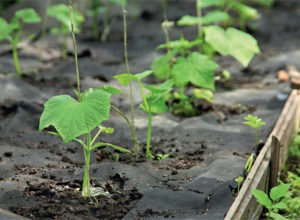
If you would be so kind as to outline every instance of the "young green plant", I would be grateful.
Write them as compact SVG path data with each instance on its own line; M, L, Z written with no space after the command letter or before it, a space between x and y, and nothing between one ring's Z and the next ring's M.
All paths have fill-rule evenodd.
M290 198L290 195L291 196L289 192L290 184L280 184L280 185L273 187L270 192L269 196L263 191L255 189L252 190L252 193L256 199L258 203L259 203L265 207L268 211L266 214L268 219L273 218L271 219L282 220L287 220L287 218L280 214L279 215L279 211L284 211L288 209L287 203L283 200L286 198Z
M113 24L113 18L111 15L112 10L114 5L122 5L122 0L108 0L104 2L105 1L97 0L90 0L91 7L88 11L88 14L92 16L93 20L93 31L94 39L97 40L99 39L99 28L98 21L101 14L104 16L102 16L103 24L103 29L100 38L101 42L106 42L109 34L111 30L112 22Z
M50 17L54 18L59 21L60 25L60 27L52 27L50 31L51 33L56 35L60 35L63 37L62 50L62 57L65 59L67 56L67 37L71 32L70 22L69 9L67 5L63 4L56 4L58 5L54 5L47 8L47 13ZM80 30L80 26L84 19L83 15L77 10L74 10L73 13L74 20L73 22L74 28L74 32L79 34Z
M19 77L23 77L22 76L21 68L19 63L18 48L17 48L20 41L24 39L30 39L34 37L36 35L32 34L25 37L21 36L24 28L24 24L27 23L37 23L41 21L41 19L34 9L30 8L25 8L27 9L22 9L15 12L15 14L10 23L8 23L5 19L0 17L0 41L5 39L9 41L12 46L13 58L16 73Z
M143 79L153 73L149 70L141 73L135 74L125 73L114 76L114 78L118 80L122 86L126 86L132 81L136 81L139 85L142 97L143 102L140 106L141 109L147 113L148 123L147 135L146 148L146 157L154 159L154 157L151 151L151 147L152 125L152 114L154 113L158 114L159 113L167 112L168 109L165 103L164 96L172 90L174 84L173 80L168 80L163 83L154 85L147 85L142 83L142 79ZM149 90L147 95L145 89Z
M76 68L77 91L75 92L77 96L77 100L68 95L60 95L51 97L44 105L44 110L41 116L39 126L39 132L51 126L55 128L55 132L50 132L50 133L60 137L64 143L75 141L82 145L84 154L85 164L82 186L82 197L91 197L99 195L109 195L99 188L91 187L90 182L90 177L89 173L90 167L90 159L91 153L94 149L99 148L111 147L117 151L120 152L130 153L130 151L124 148L108 143L97 141L97 139L101 133L113 133L113 129L104 127L101 122L109 119L110 111L110 98L111 94L118 93L118 90L110 87L103 87L96 89L89 89L83 92L80 91L80 86L77 55L77 50L73 26L72 2L70 2L70 16L75 58ZM97 129L96 135L92 135L92 131Z
M244 118L246 121L242 123L245 124L253 128L255 137L255 143L256 145L254 146L258 146L259 142L258 135L258 129L264 125L266 124L262 119L256 116L250 114L248 115Z

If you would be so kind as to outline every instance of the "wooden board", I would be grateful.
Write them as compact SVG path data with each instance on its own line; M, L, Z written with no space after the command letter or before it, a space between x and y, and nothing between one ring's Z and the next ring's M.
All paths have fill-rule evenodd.
M300 117L300 96L298 90L293 90L290 95L274 127L272 131L249 173L239 193L226 215L225 220L250 220L259 219L262 211L262 206L256 202L256 200L251 193L252 189L259 189L268 193L270 186L274 186L274 180L278 172L286 162L287 157L290 144L299 127Z

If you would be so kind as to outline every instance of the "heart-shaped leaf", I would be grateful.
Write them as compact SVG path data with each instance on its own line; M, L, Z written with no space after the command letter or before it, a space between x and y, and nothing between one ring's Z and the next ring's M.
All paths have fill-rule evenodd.
M172 72L175 81L175 85L181 87L185 85L190 82L197 86L209 89L214 90L214 72L218 65L214 62L209 59L205 56L196 52L192 52L186 59L182 57L178 59L173 67Z
M110 94L104 91L100 90L94 90L82 94L81 98L81 102L79 102L73 98L67 95L63 95L55 96L51 98L45 103L44 110L40 119L39 129L40 131L47 127L52 126L56 129L59 135L63 140L66 143L83 134L85 134L93 130L96 126L100 125L102 121L109 119L110 105Z

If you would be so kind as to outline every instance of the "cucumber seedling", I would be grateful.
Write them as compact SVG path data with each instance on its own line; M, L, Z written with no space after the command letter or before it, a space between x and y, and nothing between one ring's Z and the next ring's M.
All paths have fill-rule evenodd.
M0 41L5 39L9 41L12 46L13 58L16 73L19 77L23 77L22 76L21 68L19 62L18 49L17 47L20 41L24 39L32 39L35 35L36 34L32 34L25 37L22 37L22 32L24 28L24 24L27 23L37 23L41 21L41 19L34 9L30 8L25 8L27 9L23 9L16 11L14 16L11 21L11 22L8 23L5 19L0 17Z
M51 126L55 128L55 132L49 132L60 137L61 137L64 143L75 141L82 145L84 154L85 164L82 187L82 197L91 197L99 195L108 195L102 189L93 187L90 184L90 177L89 173L90 167L90 159L91 153L94 149L99 148L111 147L112 148L119 152L131 153L131 151L126 149L109 143L105 143L97 140L100 134L105 133L113 133L114 129L103 126L102 122L109 119L110 111L110 96L119 90L109 87L103 87L96 89L89 89L83 92L80 91L80 80L78 67L77 50L73 26L72 1L70 0L70 13L71 29L73 40L74 51L75 57L77 89L76 93L77 97L77 100L68 95L60 95L52 97L45 103L43 112L40 119L39 130L40 131ZM96 129L95 136L91 133Z

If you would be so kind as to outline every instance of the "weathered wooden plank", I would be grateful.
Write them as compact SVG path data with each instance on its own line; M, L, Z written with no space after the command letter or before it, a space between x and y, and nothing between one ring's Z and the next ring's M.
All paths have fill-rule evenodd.
M274 128L257 158L238 195L226 215L225 220L258 219L262 211L262 207L257 203L255 197L251 194L252 189L259 189L268 192L269 188L269 181L271 181L271 185L275 185L275 176L277 175L277 171L283 166L287 159L289 146L294 136L297 132L300 124L300 96L298 90L293 90L290 95L274 127ZM271 151L275 154L271 158ZM271 164L273 164L272 171L270 169ZM274 137L278 140L278 142L274 141Z

